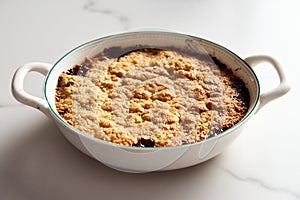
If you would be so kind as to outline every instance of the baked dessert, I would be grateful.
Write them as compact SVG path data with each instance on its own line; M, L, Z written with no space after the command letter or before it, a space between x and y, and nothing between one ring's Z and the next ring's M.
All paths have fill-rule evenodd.
M249 93L243 81L236 77L233 72L215 58L211 57L185 53L178 50L166 50L150 48L142 48L126 52L121 56L110 53L115 49L107 49L97 56L92 58L87 58L83 63L72 66L59 76L56 91L56 107L58 112L66 122L84 133L100 139L114 143L128 146L153 147L176 146L198 142L222 132L231 127L241 120L247 112L249 104Z

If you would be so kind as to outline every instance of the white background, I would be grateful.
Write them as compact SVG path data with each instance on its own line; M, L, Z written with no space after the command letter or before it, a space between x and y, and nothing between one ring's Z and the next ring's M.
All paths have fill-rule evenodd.
M272 1L246 1L162 0L158 1L136 0L111 0L107 1L93 0L40 1L36 0L0 0L0 163L0 199L32 200L39 199L185 199L193 200L200 199L283 199L287 200L300 199L300 135L298 126L300 74L299 64L300 26L300 4L298 0ZM292 86L291 91L285 96L270 103L252 118L242 135L223 153L217 157L200 165L181 170L143 174L128 174L115 171L84 155L67 142L52 122L38 111L20 104L11 97L10 84L15 69L28 62L37 61L53 63L71 49L84 42L114 33L147 28L165 29L187 33L207 39L225 46L243 58L251 55L266 54L276 58L282 65L286 72ZM263 92L277 86L278 79L272 67L268 65L261 65L256 70ZM28 92L41 97L43 76L33 73L26 78L25 87Z

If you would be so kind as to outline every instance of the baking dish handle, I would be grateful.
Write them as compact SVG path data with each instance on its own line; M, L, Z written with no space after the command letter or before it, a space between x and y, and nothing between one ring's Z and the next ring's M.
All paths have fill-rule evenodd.
M46 100L32 95L28 93L24 90L24 81L27 74L32 71L38 72L46 76L50 70L52 66L52 65L45 63L37 62L33 62L24 65L18 68L14 74L12 81L11 88L12 93L15 99L24 104L32 107L37 109L41 111L46 115L49 116L49 108L47 103Z
M260 103L256 112L258 111L264 106L271 101L282 96L287 93L290 89L290 86L288 82L285 74L282 68L278 62L273 58L269 56L263 55L256 55L258 56L254 56L248 57L244 60L253 68L259 64L266 62L272 65L275 69L279 77L280 81L279 85L273 89L264 93L260 94Z

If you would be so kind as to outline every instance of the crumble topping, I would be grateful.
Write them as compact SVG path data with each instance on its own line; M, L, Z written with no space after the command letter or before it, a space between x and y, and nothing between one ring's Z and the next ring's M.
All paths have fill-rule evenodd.
M223 64L214 58L204 60L175 51L146 48L126 53L119 57L109 57L104 54L93 58L88 58L82 63L71 67L60 75L57 85L56 94L56 107L58 112L68 123L84 133L106 141L129 146L152 147L175 146L197 142L219 133L231 127L242 119L248 110L249 98L249 93L242 80L237 77Z

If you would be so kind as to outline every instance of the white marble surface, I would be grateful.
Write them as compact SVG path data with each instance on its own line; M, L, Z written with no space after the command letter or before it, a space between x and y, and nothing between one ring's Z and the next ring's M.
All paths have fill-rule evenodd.
M107 1L91 0L40 1L36 0L19 1L15 0L0 0L0 92L0 200L69 199L187 199L191 200L202 199L278 199L293 200L300 199L300 134L298 128L300 74L299 59L300 32L299 17L300 4L298 0L273 1L240 1L164 0L157 1L135 0L122 1L114 0ZM190 33L224 45L242 57L257 54L268 54L278 59L285 69L292 85L290 93L268 105L252 118L243 134L221 155L203 164L182 170L143 174L128 174L115 171L84 155L67 142L52 122L38 111L20 104L13 99L10 93L10 84L13 73L18 66L31 61L40 61L53 63L69 50L84 42L112 33L144 28L158 28ZM264 92L277 85L278 79L271 67L261 66L257 71ZM25 88L31 93L41 97L41 92L43 77L34 73L27 76Z

